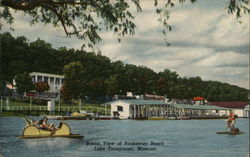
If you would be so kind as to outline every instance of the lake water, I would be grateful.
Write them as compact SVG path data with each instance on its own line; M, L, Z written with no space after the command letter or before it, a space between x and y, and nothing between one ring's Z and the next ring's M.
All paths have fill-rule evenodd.
M0 154L5 157L70 157L144 157L229 157L249 157L249 119L238 119L236 126L242 130L244 134L232 136L233 135L219 135L215 133L218 131L224 131L225 127L224 120L171 120L153 121L147 120L143 121L135 120L86 120L76 121L70 120L64 122L68 123L71 127L72 133L79 133L85 136L84 139L56 138L26 139L21 139L15 136L21 135L24 125L23 119L19 117L0 117ZM58 125L60 121L52 120L48 121ZM105 142L113 143L113 145L104 145ZM42 117L32 117L37 120ZM139 144L144 144L144 146L140 146ZM100 148L104 149L106 150L100 150Z

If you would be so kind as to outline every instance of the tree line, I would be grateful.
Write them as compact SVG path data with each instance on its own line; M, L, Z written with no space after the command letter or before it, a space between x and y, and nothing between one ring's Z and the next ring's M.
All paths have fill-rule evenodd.
M123 95L127 92L132 92L139 95L146 94L166 95L168 98L187 99L197 96L205 97L209 101L247 101L248 91L247 89L225 83L214 81L203 81L199 76L195 77L180 77L176 72L166 69L160 72L156 72L149 68L144 66L138 66L130 64L125 64L120 61L111 61L108 57L104 56L99 53L88 52L81 50L69 49L62 47L57 49L53 48L51 44L39 39L35 41L31 42L24 36L14 37L8 32L0 34L1 46L1 64L0 75L1 95L3 95L5 91L6 82L12 83L13 79L15 78L21 82L16 84L20 86L19 92L24 92L34 88L29 83L32 79L25 79L26 74L32 72L39 72L61 74L65 76L64 86L61 91L65 99L78 98L86 96L94 98L98 98L106 96L112 96L116 94ZM21 86L27 84L24 88Z

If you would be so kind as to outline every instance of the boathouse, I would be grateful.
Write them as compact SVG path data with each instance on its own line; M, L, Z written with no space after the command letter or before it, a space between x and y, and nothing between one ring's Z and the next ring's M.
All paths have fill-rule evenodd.
M194 116L228 116L229 112L230 109L228 108L221 107L217 106L203 105L196 105L178 104L171 104L169 105L173 107L174 114L176 114L180 116L189 116L187 117ZM221 111L219 113L217 111ZM224 114L218 114L221 113L223 113Z
M164 112L169 105L164 101L150 100L144 100L130 99L132 100L127 99L125 100L118 100L106 103L103 105L111 105L111 116L114 117L118 117L121 119L126 119L130 118L134 119L139 118L145 118L153 116L158 116L156 117L164 116Z
M228 113L229 109L227 108L215 106L203 105L198 105L176 104L170 104L164 101L156 100L137 100L129 99L131 100L125 99L127 100L117 100L106 103L102 105L110 105L111 107L111 115L112 117L116 117L122 119L146 119L152 117L171 117L192 116L213 115L215 115L215 110L223 110L227 112Z
M249 102L209 102L209 105L214 106L222 107L227 108L229 108L234 111L235 114L239 117L250 117L250 106ZM220 114L223 114L224 111L220 111Z

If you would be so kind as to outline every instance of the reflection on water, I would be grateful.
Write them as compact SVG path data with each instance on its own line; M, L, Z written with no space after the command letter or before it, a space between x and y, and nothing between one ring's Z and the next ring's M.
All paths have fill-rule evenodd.
M70 140L69 140L65 138L45 138L37 139L39 138L36 138L32 139L22 139L23 143L30 148L34 149L39 148L42 146L47 145L49 147L63 148L69 146L70 144Z
M147 157L151 156L178 157L191 157L195 156L204 157L246 157L249 153L249 119L238 119L236 126L246 133L234 136L228 135L217 135L216 131L223 131L225 128L224 120L203 120L171 121L147 121L125 120L95 121L91 120L73 121L66 121L71 127L72 133L80 134L85 136L84 139L56 138L21 139L15 136L21 135L24 125L22 118L16 117L0 117L0 154L1 154L7 157L36 157L53 156L64 157L73 156L77 157L81 156L88 157L97 157L101 156L116 157L135 157L140 156ZM125 147L133 147L134 151L96 151L95 146L88 143L98 142L102 144L105 141L116 143L114 147L120 148ZM116 144L120 142L123 143L127 142L128 143L138 142L150 144L152 142L157 143L164 143L153 147L156 147L156 151L136 151L138 146L123 145L121 146ZM60 121L53 121L49 120L57 125ZM35 119L39 119L39 117L34 117Z

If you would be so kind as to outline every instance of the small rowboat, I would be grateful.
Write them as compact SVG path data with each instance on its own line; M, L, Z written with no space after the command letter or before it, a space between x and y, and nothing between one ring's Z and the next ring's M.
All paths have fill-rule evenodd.
M38 128L33 124L31 123L27 123L27 125L24 129L23 131L23 135L17 137L24 138L50 138L59 137L76 138L81 138L85 137L79 134L72 134L69 125L63 122L60 122L58 129L55 130L53 134L52 135L52 130L45 130Z
M223 132L215 132L218 134L223 134L234 135L243 134L245 132L232 132L227 131Z

